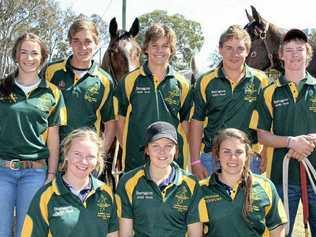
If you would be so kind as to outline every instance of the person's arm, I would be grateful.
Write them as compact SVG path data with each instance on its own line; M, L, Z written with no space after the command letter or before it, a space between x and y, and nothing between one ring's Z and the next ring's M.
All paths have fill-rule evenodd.
M116 122L115 120L111 120L104 123L104 145L105 153L107 153L111 146L115 137L116 129Z
M117 137L121 146L123 146L123 138L125 123L125 117L124 117L120 115L118 116L117 125Z
M286 136L280 136L272 134L271 132L260 129L257 129L258 135L258 139L261 144L269 146L276 148L290 148L289 153L290 157L300 160L310 155L313 151L315 147L313 141L310 141L308 136L306 135L302 135L294 137Z
M119 236L122 237L132 237L133 235L133 219L121 218L119 220Z
M204 122L193 119L191 120L190 129L190 138L189 143L190 147L191 165L192 173L200 179L204 179L208 176L206 168L199 162L200 158L200 152L202 140L203 130L203 123Z
M285 235L285 225L281 225L276 228L272 230L270 230L270 237L284 237Z
M202 223L198 222L197 223L189 224L188 227L188 237L202 237L203 231L203 227Z
M190 126L188 121L183 121L181 124L182 127L185 133L186 137L188 141L190 140L189 137L189 126Z
M46 183L50 182L55 177L57 170L59 155L59 127L57 126L52 126L54 127L49 127L48 129L47 146L49 151L48 164L48 172L47 176Z

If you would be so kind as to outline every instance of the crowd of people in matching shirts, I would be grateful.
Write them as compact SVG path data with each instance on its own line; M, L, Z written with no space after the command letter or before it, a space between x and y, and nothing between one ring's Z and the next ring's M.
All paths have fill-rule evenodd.
M272 81L262 72L246 65L245 61L251 46L250 36L241 26L231 25L219 38L219 51L223 59L217 67L202 75L193 86L171 66L170 61L176 50L176 35L170 27L155 23L146 31L142 49L147 59L142 66L131 72L114 87L111 77L94 62L93 56L99 44L99 34L95 24L87 20L82 19L74 21L69 30L68 38L72 53L70 58L45 65L48 52L42 40L34 33L25 33L17 39L12 50L12 57L17 66L17 70L2 80L0 86L0 209L0 237L11 237L14 224L16 236L29 237L60 236L123 237L167 237L266 236L279 237L291 234L300 198L300 161L307 158L316 168L316 80L305 71L311 58L312 50L305 33L297 29L289 30L282 39L279 55L283 62L284 70L278 80ZM104 159L116 135L123 150L122 161L124 172L115 190L109 185L97 179L104 169ZM285 156L290 158L288 187L289 217L283 206L282 162ZM312 235L316 237L316 196L308 183L309 222ZM286 224L290 230L286 234Z

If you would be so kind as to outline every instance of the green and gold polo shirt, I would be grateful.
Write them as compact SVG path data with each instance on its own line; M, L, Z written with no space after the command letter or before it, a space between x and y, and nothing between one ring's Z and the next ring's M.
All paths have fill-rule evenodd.
M61 174L58 174L56 178L51 182L43 187L37 192L30 205L27 215L25 219L21 236L26 237L38 237L43 236L62 237L105 237L107 234L118 230L118 222L115 203L112 191L110 187L92 176L90 177L92 182L92 189L89 193L85 201L83 202L65 186L62 180Z
M48 128L51 127L65 125L67 121L66 115L66 111L62 94L56 86L42 79L41 80L37 88L36 88L26 95L14 82L14 76L12 73L12 90L8 97L0 94L0 151L0 158L6 160L18 159L21 160L33 160L48 159L49 155L47 144Z
M226 185L219 180L217 173L213 173L212 176L200 182L207 207L209 221L206 225L205 232L207 232L205 236L211 237L234 236L269 236L268 232L287 222L287 218L281 201L272 182L268 179L262 176L253 174L252 176L253 180L251 197L252 199L252 211L246 219L242 212L244 200L245 188L242 183L228 190Z
M177 162L182 168L187 169L189 156L188 151L188 143L183 129L180 123L189 119L190 112L192 101L192 97L190 91L190 84L183 76L175 72L171 66L168 67L165 79L160 82L149 70L146 62L142 67L128 74L126 78L120 81L116 93L116 97L118 101L118 113L126 119L123 137L123 167L127 171L145 164L145 157L143 152L139 151L139 147L144 144L144 133L147 127L152 123L158 121L165 121L174 125L177 129L178 135L179 155Z
M101 122L105 122L114 119L113 92L113 84L110 75L103 70L93 61L88 73L79 79L73 71L71 64L71 55L67 60L59 61L51 64L45 69L43 73L46 79L60 88L63 94L67 110L68 120L67 126L61 128L60 133L61 139L62 139L73 130L82 127L88 127L96 129L97 132L100 133Z
M272 130L273 134L281 136L297 136L312 133L316 133L316 79L307 73L305 78L297 85L293 82L288 81L283 75L274 83L265 88L259 97L256 109L253 113L250 125L250 128L256 129L260 129L268 131ZM275 148L271 157L269 157L267 171L271 175L271 179L275 184L282 185L282 165L284 157L289 150L286 148ZM291 174L289 177L289 184L299 185L299 178L300 174L299 169L299 162L294 159L290 159L289 169ZM308 158L314 167L316 167L316 152L314 151Z
M207 222L208 220L205 202L202 196L201 189L195 177L188 174L183 170L174 162L172 165L175 169L175 176L174 181L167 186L161 191L157 184L151 179L149 171L150 163L148 162L143 166L126 173L121 178L118 185L116 197L118 216L121 218L133 219L133 228L135 237L143 237L147 236L154 237L162 236L167 237L182 237L186 236L187 229L187 225L199 222Z
M210 152L211 150L213 139L218 130L226 128L236 128L246 132L253 143L257 143L256 133L248 128L251 115L256 103L259 92L268 84L268 77L262 72L245 65L245 76L236 84L233 83L225 77L222 65L219 66L219 67L203 75L197 82L194 91L194 113L192 118L199 121L205 121L204 136L201 143L204 145L204 152Z

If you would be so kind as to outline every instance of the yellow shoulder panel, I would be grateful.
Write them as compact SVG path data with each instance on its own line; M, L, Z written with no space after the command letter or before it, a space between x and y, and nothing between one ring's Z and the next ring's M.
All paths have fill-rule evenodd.
M129 199L130 203L132 203L132 198L133 192L139 180L143 175L144 177L144 170L142 169L140 170L132 177L127 181L125 185L125 189L127 193L127 195Z

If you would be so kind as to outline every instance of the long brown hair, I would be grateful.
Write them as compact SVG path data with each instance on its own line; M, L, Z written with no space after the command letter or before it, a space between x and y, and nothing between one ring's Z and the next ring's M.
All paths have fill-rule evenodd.
M41 53L41 66L46 62L48 55L48 50L46 45L42 39L34 33L26 32L17 38L12 49L11 54L13 61L17 63L17 58L23 42L26 41L32 41L37 43L40 45ZM0 86L0 92L2 96L8 96L12 93L13 85L14 77L15 79L18 75L18 69L11 73L1 81Z
M234 138L238 139L241 143L245 144L245 148L247 159L243 168L241 180L242 180L242 184L245 189L244 197L243 212L244 217L248 217L252 210L252 200L251 196L252 188L252 176L250 170L250 158L253 153L252 152L250 144L251 144L246 134L243 132L237 129L231 128L220 130L214 139L213 148L213 154L214 156L218 161L219 157L220 147L222 143L226 140L230 138Z

